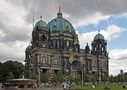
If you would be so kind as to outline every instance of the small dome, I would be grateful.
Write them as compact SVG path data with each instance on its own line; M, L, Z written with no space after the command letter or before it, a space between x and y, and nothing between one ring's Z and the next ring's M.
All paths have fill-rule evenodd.
M39 20L35 25L35 29L37 26L39 29L47 27L46 21L45 23L43 20Z
M32 49L31 45L28 45L26 49L26 52L30 52Z
M99 33L94 37L94 40L99 40L97 39L104 40L105 40L103 35Z

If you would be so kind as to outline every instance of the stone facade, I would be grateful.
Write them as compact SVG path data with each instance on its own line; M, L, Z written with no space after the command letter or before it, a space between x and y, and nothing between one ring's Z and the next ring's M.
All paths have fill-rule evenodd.
M91 44L92 49L90 51L88 44L86 45L85 49L80 49L79 41L78 40L78 36L75 32L75 30L70 22L62 17L62 14L60 10L59 11L57 15L57 18L54 19L47 24L41 19L36 23L32 32L32 36L31 45L30 45L26 48L25 55L25 62L28 70L33 72L37 74L38 76L38 72L39 70L41 74L49 74L47 75L54 74L59 74L57 73L65 74L67 73L76 75L77 74L82 75L82 72L84 76L85 75L95 74L96 78L98 82L102 81L103 77L107 77L108 75L109 70L108 67L108 54L106 49L107 47L107 42L104 38L102 34L98 33L94 38L92 43Z

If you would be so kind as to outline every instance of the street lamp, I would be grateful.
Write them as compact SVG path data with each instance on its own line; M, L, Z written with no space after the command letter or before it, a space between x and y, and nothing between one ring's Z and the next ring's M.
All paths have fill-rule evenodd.
M38 64L38 76L39 86L40 88L41 80L41 69L40 68L41 64Z
M82 64L82 85L84 85L84 64Z

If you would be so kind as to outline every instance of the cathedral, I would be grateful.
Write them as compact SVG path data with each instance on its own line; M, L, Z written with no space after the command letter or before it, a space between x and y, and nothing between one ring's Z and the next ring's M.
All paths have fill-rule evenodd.
M53 19L48 23L47 23L40 18L40 20L36 22L32 31L32 35L31 44L26 48L25 53L25 63L28 70L37 74L38 76L38 68L41 74L39 75L46 74L48 75L53 74L65 74L79 75L82 79L83 77L82 76L94 74L96 78L96 81L99 82L103 81L103 78L107 77L109 72L108 59L109 59L107 51L107 42L102 34L101 35L99 31L93 38L93 40L91 43L91 49L90 49L88 44L87 43L83 50L82 48L81 50L78 38L78 35L77 35L73 26L69 21L64 18L60 9L59 7L59 10L57 14L57 17Z

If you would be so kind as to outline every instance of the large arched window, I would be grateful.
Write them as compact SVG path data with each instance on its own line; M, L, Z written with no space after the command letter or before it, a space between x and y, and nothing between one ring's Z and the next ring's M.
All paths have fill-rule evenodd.
M46 36L44 35L42 35L41 39L42 37L42 41L45 41L46 40Z
M69 47L69 41L68 39L66 45L67 43L67 47Z
M44 63L45 65L46 61L46 56L43 56L42 59L42 63Z
M53 41L53 48L56 49L56 44L57 46L56 42L57 44L56 39L51 40Z
M54 64L57 65L58 64L58 60L57 57L54 61Z
M57 39L57 48L59 48L59 39Z

